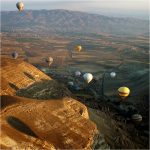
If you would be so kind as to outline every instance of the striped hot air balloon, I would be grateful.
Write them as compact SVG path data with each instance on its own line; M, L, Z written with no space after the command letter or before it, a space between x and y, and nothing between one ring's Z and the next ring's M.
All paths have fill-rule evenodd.
M118 90L118 92L119 96L123 99L127 97L127 95L128 97L130 93L130 89L127 87L120 87Z
M133 122L138 123L142 121L142 116L139 114L134 114L134 116L133 114L131 118Z

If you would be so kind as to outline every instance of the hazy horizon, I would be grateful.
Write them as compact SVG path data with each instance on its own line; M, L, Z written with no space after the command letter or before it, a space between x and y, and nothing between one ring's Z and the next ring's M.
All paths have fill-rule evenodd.
M54 0L56 1L52 0L23 0L25 7L26 10L39 10L44 9L48 10L57 9L64 9L76 11L80 11L85 12L98 14L110 16L119 17L132 17L142 19L149 19L149 15L148 0L103 0ZM1 10L4 11L12 11L17 10L16 6L17 0L1 0Z

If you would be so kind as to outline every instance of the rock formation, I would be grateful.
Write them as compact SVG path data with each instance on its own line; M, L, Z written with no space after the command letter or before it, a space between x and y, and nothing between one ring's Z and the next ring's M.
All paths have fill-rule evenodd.
M88 116L87 109L84 105L77 101L73 99L69 98L60 99L58 100L38 101L30 99L11 96L2 96L1 99L2 108L1 115L1 129L2 127L1 140L2 148L26 149L27 148L34 149L38 148L49 149L51 148L56 149L90 149L94 142L94 138L98 133L96 125L89 120L88 121Z
M18 90L28 86L38 81L45 80L51 80L51 78L46 75L35 67L26 62L17 59L17 60L6 58L2 58L1 61L1 66L0 70L1 74L1 83L2 81L0 95L14 95L16 92Z
M48 84L52 79L31 65L27 63L20 60L2 59L1 75L2 77L1 102L1 118L0 122L1 126L1 135L0 144L2 149L62 149L92 149L98 145L99 147L99 141L100 137L96 126L93 122L89 120L88 113L86 106L72 98L62 95L57 97L51 98L51 95L44 100L40 100L39 98L45 99L44 95L42 91L41 93L43 94L40 98L40 91L36 93L37 97L34 97L35 93L32 93L31 87L39 82L40 86L38 87L41 88L42 82L46 81ZM23 93L23 97L14 96L18 90L23 88L28 89L29 86L31 98L26 98L25 92ZM51 90L46 86L42 87L46 89ZM54 91L59 93L59 89ZM103 143L105 143L104 140L103 138ZM62 91L60 94L64 93ZM47 95L47 92L44 94ZM38 98L39 100L35 99Z

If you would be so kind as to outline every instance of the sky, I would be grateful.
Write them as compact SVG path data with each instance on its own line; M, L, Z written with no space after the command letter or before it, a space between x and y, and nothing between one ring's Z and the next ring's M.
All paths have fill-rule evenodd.
M32 9L34 10L45 9L49 10L54 9L64 9L80 11L92 13L105 15L109 16L120 17L131 17L143 19L149 19L149 7L148 9L149 4L149 0L22 0L22 1L25 5L25 9ZM1 10L16 10L16 8L15 6L18 1L16 0L1 0Z

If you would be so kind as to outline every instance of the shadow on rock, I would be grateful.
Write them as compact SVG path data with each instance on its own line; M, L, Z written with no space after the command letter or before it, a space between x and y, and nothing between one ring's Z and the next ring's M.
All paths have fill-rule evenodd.
M15 90L16 90L16 91L20 89L14 84L13 83L9 83L9 86Z
M21 89L15 94L22 97L24 97L36 99L41 99L45 100L50 99L60 99L66 97L71 97L71 93L63 84L56 82L58 81L50 80L51 81L47 80L42 80L41 82L37 82L31 85L24 89Z
M32 80L36 80L35 79L33 76L26 72L23 72L25 76L26 76Z
M9 116L7 119L7 121L11 126L17 130L19 130L19 131L31 136L36 137L37 137L35 134L27 125L17 118L12 116Z

